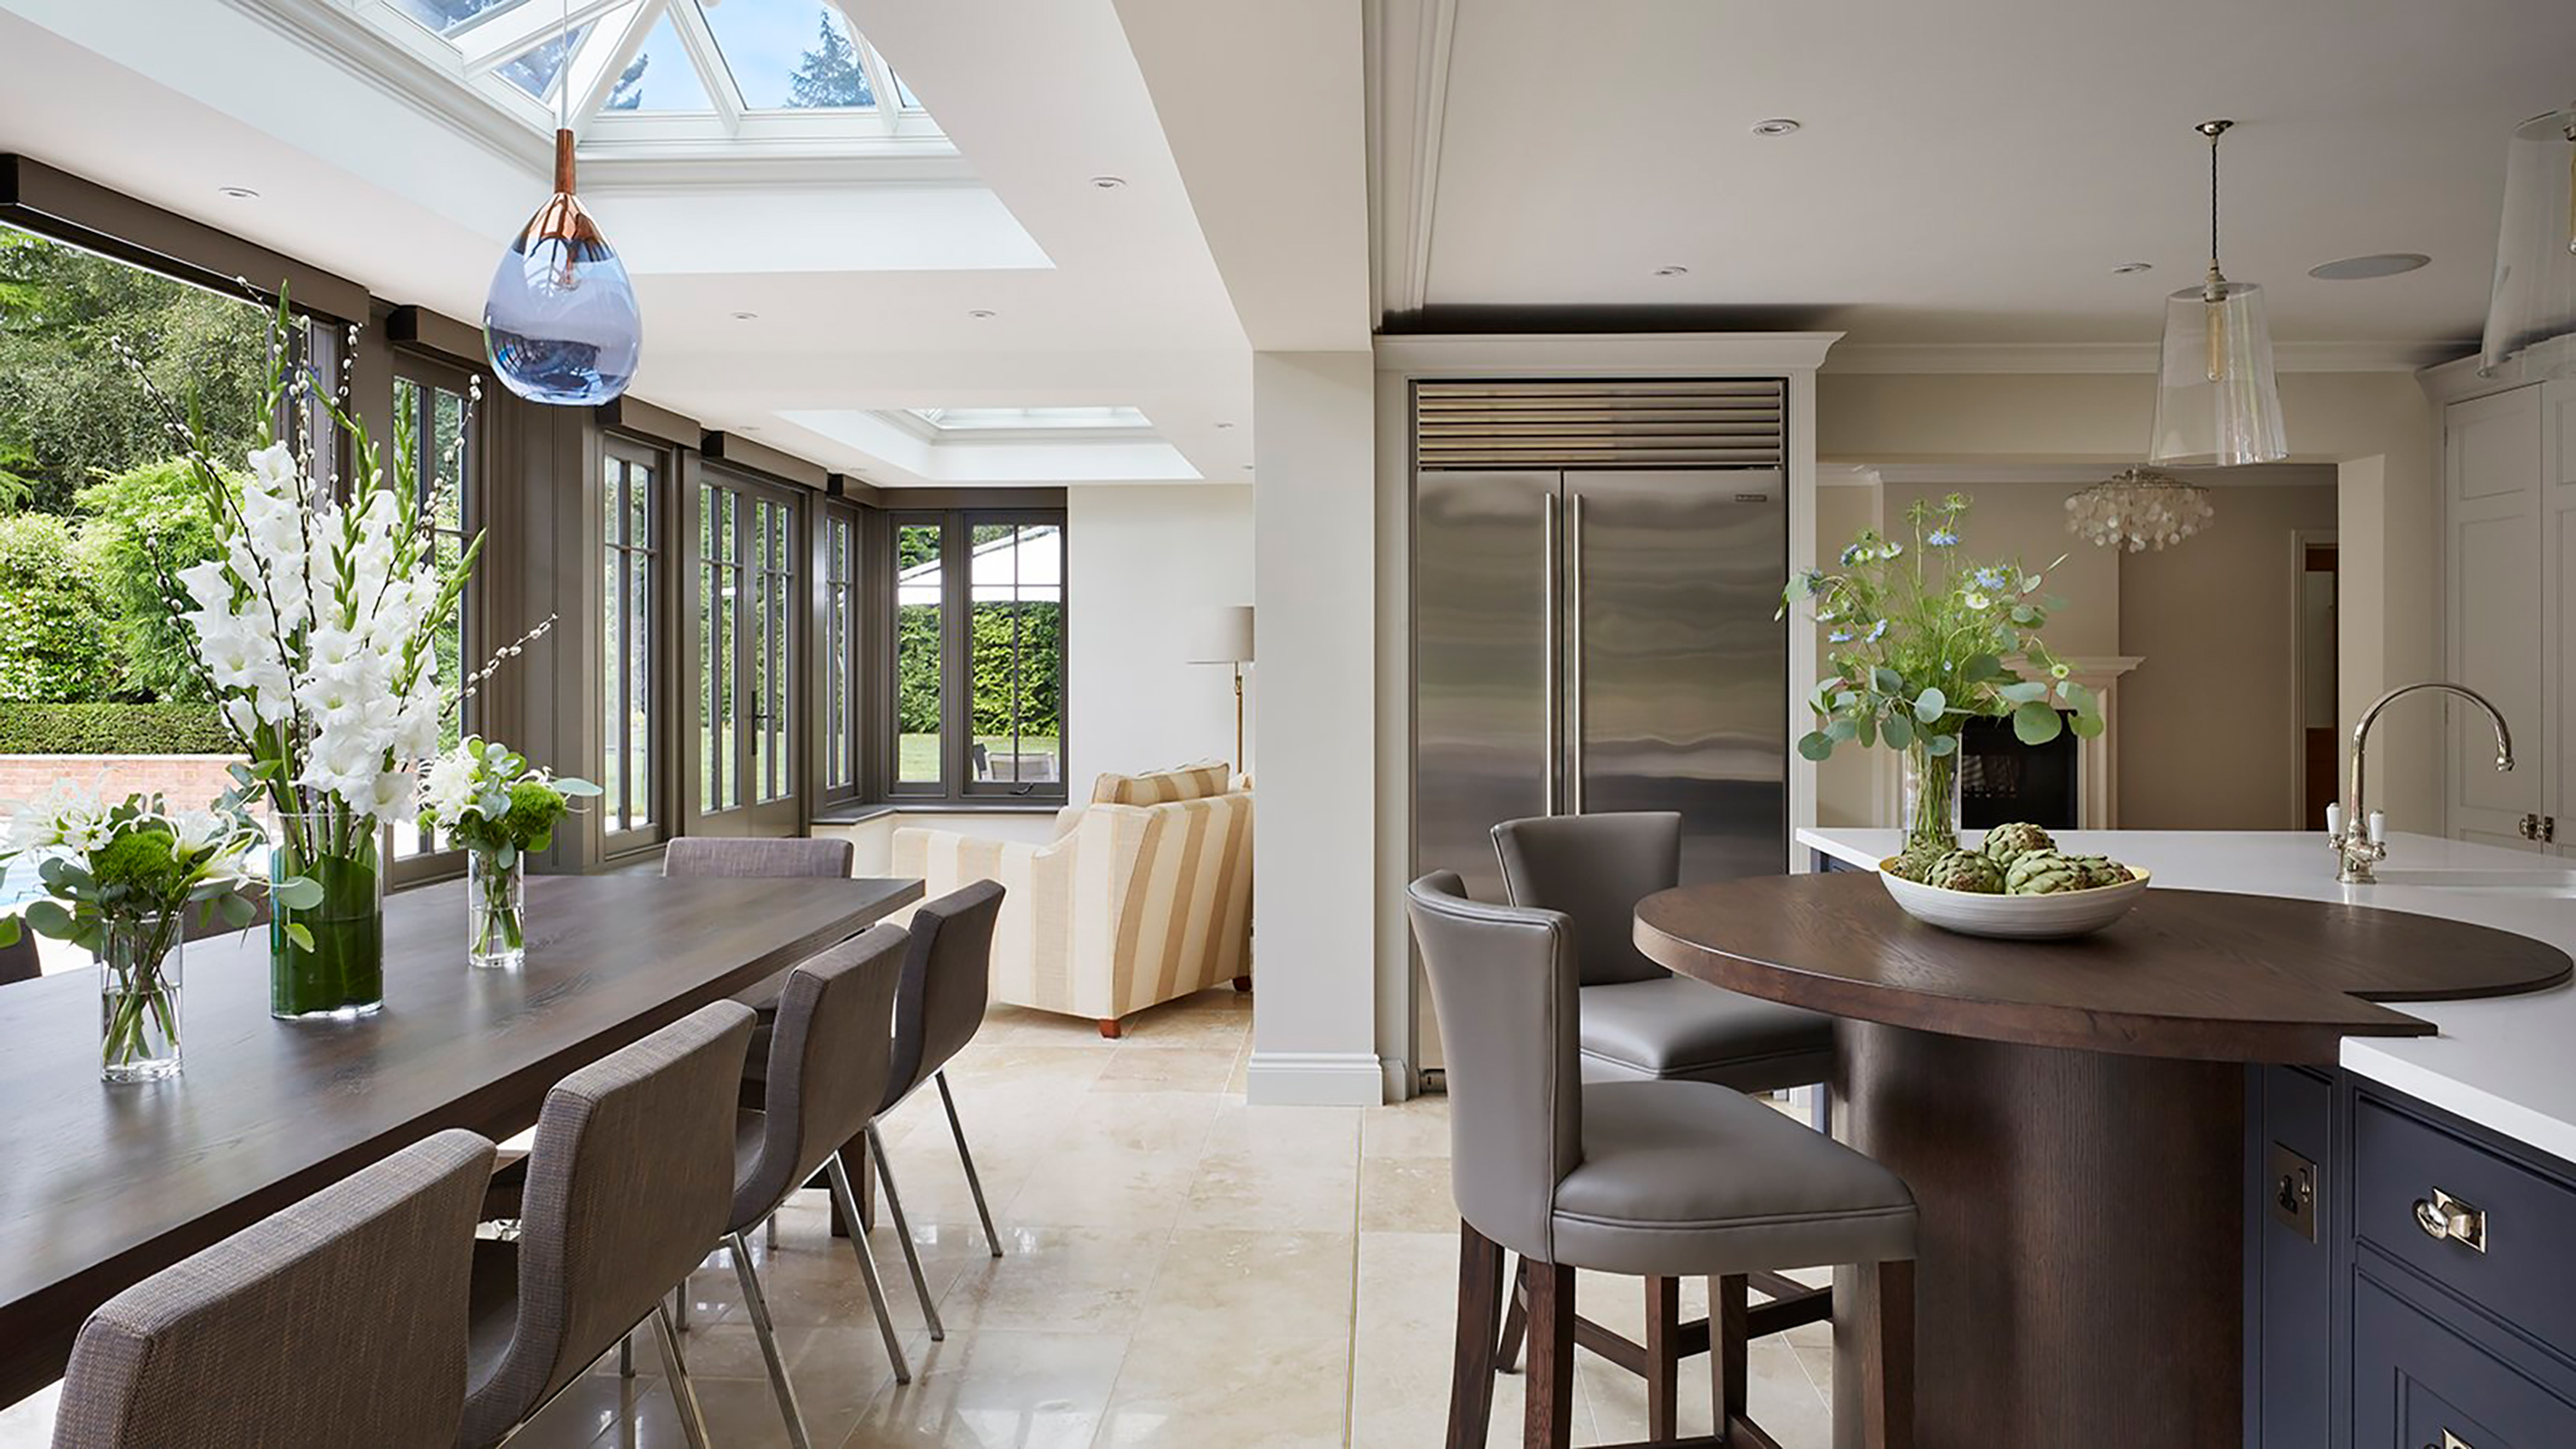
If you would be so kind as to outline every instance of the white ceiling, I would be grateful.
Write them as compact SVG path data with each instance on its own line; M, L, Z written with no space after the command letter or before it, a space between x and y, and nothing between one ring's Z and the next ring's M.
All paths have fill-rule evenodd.
M930 109L973 173L947 159L743 167L731 178L608 171L584 181L584 200L632 266L646 321L646 348L634 395L876 483L961 485L1049 480L1243 482L1251 457L1249 350L1110 0L987 0L967 9L930 0L848 0L844 7ZM343 56L318 51L234 0L0 0L0 54L11 56L11 85L0 89L0 151L20 152L344 274L384 297L474 321L502 244L544 197L545 147L496 145ZM1028 450L968 449L925 475L859 449L846 434L790 421L888 408L1073 405L1135 406L1171 447L1137 453L1133 478L1093 451L1051 462L1047 450L1080 442L1039 438ZM256 201L226 199L219 186L256 188Z
M1384 0L1379 258L1388 307L1744 308L1767 324L1844 328L1854 344L2153 342L2165 293L2197 282L2206 259L2206 145L2190 128L2211 116L2239 122L2223 147L2226 268L2270 292L2275 335L2290 342L2456 342L2475 339L2489 289L2506 135L2517 122L2576 98L2576 4L2553 0L1873 0L1778 4L1669 0L1569 5L1553 0ZM2304 275L2317 263L2386 250L2429 253L2429 268L2383 281L2328 283ZM1794 137L1755 138L1752 123L1784 115L1805 123ZM2154 271L2115 277L2112 266L2139 259Z

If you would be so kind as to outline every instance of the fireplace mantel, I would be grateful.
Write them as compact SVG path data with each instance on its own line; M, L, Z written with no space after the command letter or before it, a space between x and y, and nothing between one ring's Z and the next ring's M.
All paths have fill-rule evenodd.
M2078 829L2109 829L2118 828L2117 749L2118 680L2141 664L2144 656L2059 656L2073 681L2093 690L2099 698L2105 729L2091 740L2078 740L2077 763ZM1901 824L1901 758L1895 751L1878 751L1880 775L1877 792L1878 826ZM2027 670L2027 659L2015 654L2004 661L2017 670Z

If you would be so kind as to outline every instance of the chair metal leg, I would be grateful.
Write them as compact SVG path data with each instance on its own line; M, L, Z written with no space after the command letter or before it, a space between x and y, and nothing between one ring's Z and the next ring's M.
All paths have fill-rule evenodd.
M864 1231L853 1231L848 1239L857 1258L879 1327L899 1385L911 1383L911 1377L899 1336L892 1321L884 1287ZM834 1200L855 1224L858 1219L854 1192L841 1154L836 1151L826 1162Z
M764 1231L765 1247L774 1250L779 1246L779 1234L777 1215L774 1211L764 1222Z
M896 1183L877 1128L872 1123L867 1130L869 1153L875 1160L889 1218L899 1238L913 1283L922 1306L930 1338L934 1341L944 1341L944 1328L940 1321L900 1199Z
M631 1331L620 1339L618 1347L618 1374L621 1378L630 1379L635 1376L633 1352L633 1335Z
M934 1075L988 1246L992 1257L998 1259L1004 1256L959 1117L943 1068Z
M680 1354L678 1330L668 1312L657 1304L653 1319L667 1377L678 1409L684 1435L690 1449L709 1449L709 1434L694 1389Z
M774 1325L745 1239L741 1233L728 1234L727 1245L784 1422L792 1449L811 1449L811 1443L777 1339Z
M684 1279L674 1291L673 1321L675 1329L680 1332L686 1332L690 1329L689 1312L690 1291L688 1281Z

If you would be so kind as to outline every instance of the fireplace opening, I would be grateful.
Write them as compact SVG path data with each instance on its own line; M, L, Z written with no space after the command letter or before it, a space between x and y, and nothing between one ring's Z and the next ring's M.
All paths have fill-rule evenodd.
M1961 825L1979 830L2022 820L2053 830L2077 828L2079 821L2079 742L2070 727L2042 746L2024 745L2015 734L2009 719L1984 717L1969 720L1960 736Z

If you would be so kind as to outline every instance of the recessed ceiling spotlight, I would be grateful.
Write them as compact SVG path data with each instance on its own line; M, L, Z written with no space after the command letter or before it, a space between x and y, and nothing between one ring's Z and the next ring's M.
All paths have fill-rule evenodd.
M2153 269L2153 263L2142 261L2129 261L2115 265L2111 270L2114 275L2129 275L2147 272Z
M2364 255L2331 261L2311 269L2309 275L2318 279L2335 281L2372 279L2396 275L2422 268L2429 263L2429 257L2422 254L2396 253Z
M262 193L253 188L235 185L218 187L219 194L232 199L241 200L249 200L258 199Z
M970 309L967 315L971 318L978 319L990 319L997 315L993 309Z
M1794 134L1802 129L1802 123L1796 119L1783 117L1765 119L1754 123L1751 129L1752 134L1762 137L1779 137Z
M755 312L746 310L737 310L730 313L731 319L738 321L745 321L756 320L759 314Z
M1090 184L1098 189L1107 190L1121 189L1128 184L1124 178L1113 175L1100 175L1090 178Z
M1676 264L1667 264L1653 269L1652 275L1665 278L1678 277L1687 275L1690 270L1687 266Z

